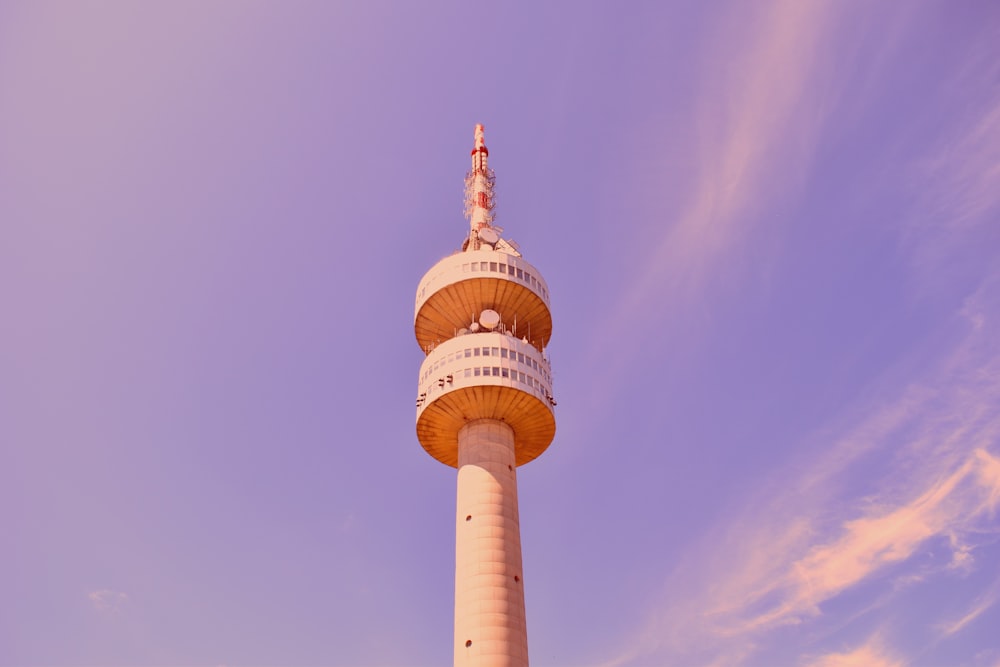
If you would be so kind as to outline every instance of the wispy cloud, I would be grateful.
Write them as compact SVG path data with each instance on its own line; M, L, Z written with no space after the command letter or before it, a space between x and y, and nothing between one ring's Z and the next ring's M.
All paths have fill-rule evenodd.
M609 322L633 322L643 314L652 296L661 304L665 298L680 299L696 294L698 285L712 271L717 271L727 255L751 235L762 211L777 205L804 182L822 127L831 109L825 94L812 87L830 73L829 45L836 22L837 3L777 1L734 6L705 52L701 65L704 87L696 110L694 155L689 158L696 176L677 217L662 221L663 234L651 240L651 249L620 307L619 315Z
M682 132L672 125L669 132L690 135L691 148L685 156L689 180L670 206L642 204L629 214L641 219L655 218L656 224L647 226L640 254L612 311L592 329L589 353L606 376L591 388L596 403L604 403L602 393L617 391L633 356L624 348L609 365L606 350L622 340L634 340L638 332L655 332L665 323L684 321L683 335L694 341L705 316L705 307L716 288L752 277L766 278L767 262L748 263L748 247L760 251L775 245L785 219L776 213L800 197L828 121L836 113L838 92L846 75L835 64L837 26L845 10L838 2L820 1L773 0L762 3L733 3L723 12L717 12L718 25L697 58L700 86L688 125ZM649 193L664 190L668 161L636 174L636 202L650 202ZM663 132L662 118L642 130L648 136Z
M966 627L995 605L1000 598L1000 579L996 579L989 588L976 598L966 612L959 617L943 623L941 629L944 636L949 637L956 634Z
M975 99L962 116L951 116L914 166L902 165L912 175L914 213L895 229L911 261L911 287L942 278L931 270L945 262L963 262L975 246L979 287L952 306L948 337L938 339L920 363L897 368L870 406L850 413L836 405L824 429L802 444L799 460L779 463L778 472L703 536L668 577L663 600L650 610L645 626L608 665L667 663L751 665L783 627L796 624L811 628L810 646L821 649L826 628L891 604L899 595L943 577L965 576L977 570L977 540L1000 533L997 517L1000 494L1000 277L995 245L984 241L1000 204L1000 98L992 84L997 69L980 56L961 77L962 99ZM682 216L662 234L653 262L635 284L615 321L632 323L646 302L705 295L704 277L712 270L728 271L741 242L764 229L758 221L780 186L793 190L812 159L814 144L823 127L830 100L817 99L810 87L825 65L820 53L830 52L840 9L834 4L774 1L748 22L739 63L732 66L734 83L724 87L725 104L708 105L699 137L698 177ZM880 633L856 649L812 654L814 667L906 664L905 650L888 650ZM968 603L958 617L925 619L947 637L961 631L1000 600L996 585Z
M1000 485L982 473L984 468L998 465L999 461L984 450L976 450L952 473L936 481L911 501L893 509L877 511L845 522L840 536L828 542L812 546L806 555L795 560L783 575L764 583L755 593L762 598L774 593L781 599L767 609L741 622L741 631L801 620L805 616L819 614L819 605L888 565L909 559L918 547L931 538L966 529L983 516L989 504L989 497L1000 491Z
M976 45L965 69L957 75L943 96L947 99L961 99L965 101L958 120L937 137L931 150L908 169L911 188L915 196L913 212L901 221L903 243L925 283L925 289L933 288L941 267L958 258L967 263L972 256L989 262L988 246L980 245L971 252L959 253L972 240L978 239L982 229L995 224L1000 207L1000 92L992 83L1000 74L1000 69L993 46Z
M905 663L890 654L876 635L863 645L851 651L845 652L829 653L807 663L805 667L903 667Z
M744 499L744 509L710 532L668 580L668 597L660 608L652 611L645 631L609 665L627 664L652 655L740 664L751 657L776 629L822 617L825 604L890 572L895 577L896 587L874 589L855 609L867 610L886 604L896 594L936 576L955 576L975 568L975 536L1000 533L996 520L1000 488L1000 378L1000 283L990 278L956 313L957 321L965 321L967 334L926 376L903 387L897 397L874 408L855 425L843 428L839 436L823 436L807 450L822 453L809 463L789 464L763 486L757 499ZM957 631L995 603L996 593L988 593L970 605L968 613L941 626ZM900 567L930 547L948 551L948 558L900 571ZM852 488L859 465L884 471L864 488ZM830 664L852 664L843 660L879 657L861 650L826 656ZM901 658L885 655L888 665Z
M785 469L780 476L790 480L784 492L767 491L692 551L691 560L668 580L669 601L653 613L645 632L630 650L609 664L627 664L643 655L697 656L736 665L753 653L771 631L784 625L804 623L821 615L824 603L912 559L931 543L950 550L950 557L934 567L900 574L908 582L899 591L955 569L957 563L964 571L973 568L975 547L967 536L1000 531L995 521L1000 485L1000 456L989 447L1000 439L1000 360L990 339L996 324L990 320L982 328L970 327L970 339L928 382L909 386L898 399L877 410L830 445L828 453L806 469ZM859 498L843 495L843 485L854 469L874 455L889 456L893 468L877 485L882 491ZM879 655L892 665L895 657L874 653L875 645L846 654L832 654L816 665L874 664ZM943 625L945 632L956 632L996 603L997 592L992 589L971 604L969 611ZM862 608L884 605L896 591L880 592L875 601ZM713 645L713 656L699 654L703 645Z
M101 612L118 612L129 599L127 594L109 589L100 589L88 593L88 597L96 611Z
M1000 97L994 94L965 112L962 123L956 126L955 131L944 135L938 140L935 152L915 165L915 183L932 185L922 190L921 202L925 207L927 223L948 230L985 223L984 215L998 206L997 187L1000 182ZM981 84L980 76L970 79L966 78L959 79L954 86L974 87ZM991 60L993 69L1000 70L995 63L995 53L979 54Z

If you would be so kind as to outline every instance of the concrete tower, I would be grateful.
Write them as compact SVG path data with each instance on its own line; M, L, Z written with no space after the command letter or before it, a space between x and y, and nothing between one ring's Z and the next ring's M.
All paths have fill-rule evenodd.
M545 349L552 332L548 287L537 270L522 258L515 243L501 237L503 230L493 225L493 173L489 166L482 125L476 125L471 170L466 177L466 213L471 225L461 250L439 261L421 278L415 299L415 337L427 356L420 367L416 421L417 436L425 450L438 461L458 469L456 525L456 563L454 661L455 666L528 666L524 590L515 468L536 458L550 445L555 433L551 369Z

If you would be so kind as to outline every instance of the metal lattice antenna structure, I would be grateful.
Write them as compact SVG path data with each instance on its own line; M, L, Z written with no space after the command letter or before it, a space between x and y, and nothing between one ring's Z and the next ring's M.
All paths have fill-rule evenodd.
M434 459L458 469L456 539L454 665L464 667L527 667L528 657L516 477L516 468L542 455L554 438L555 424L552 373L546 349L552 330L548 287L535 267L525 261L512 243L500 237L501 230L493 225L493 172L489 168L482 124L476 126L471 170L466 178L466 213L471 227L462 251L441 260L423 276L417 290L414 319L415 336L426 357L421 365L416 403L416 432L421 445Z
M494 220L495 200L495 175L488 165L488 150L485 145L484 136L484 126L480 124L475 127L475 144L471 152L472 166L465 179L465 217L470 221L470 234L466 249L476 250L480 247L479 232L485 228L491 228Z

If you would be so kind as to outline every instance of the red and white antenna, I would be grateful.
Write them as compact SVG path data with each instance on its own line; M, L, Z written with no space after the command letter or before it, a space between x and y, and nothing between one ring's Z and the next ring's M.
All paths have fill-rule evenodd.
M488 150L485 145L484 138L484 126L478 123L475 127L475 144L471 153L472 167L465 178L465 216L469 219L471 231L470 236L471 245L478 246L478 237L480 230L493 226L495 204L494 193L495 174L488 166Z

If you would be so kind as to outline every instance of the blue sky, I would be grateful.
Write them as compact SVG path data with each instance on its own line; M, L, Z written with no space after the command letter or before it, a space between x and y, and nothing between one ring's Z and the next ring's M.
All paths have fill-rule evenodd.
M999 666L1000 662L1000 224L1000 9L988 2L883 3L765 0L753 3L527 3L9 2L0 7L0 517L5 528L0 576L0 665L438 665L451 661L455 473L424 454L415 437L413 403L421 354L412 334L413 295L423 271L462 242L462 184L475 123L483 123L497 182L497 222L545 276L553 299L557 436L549 451L518 474L530 647L534 665Z

